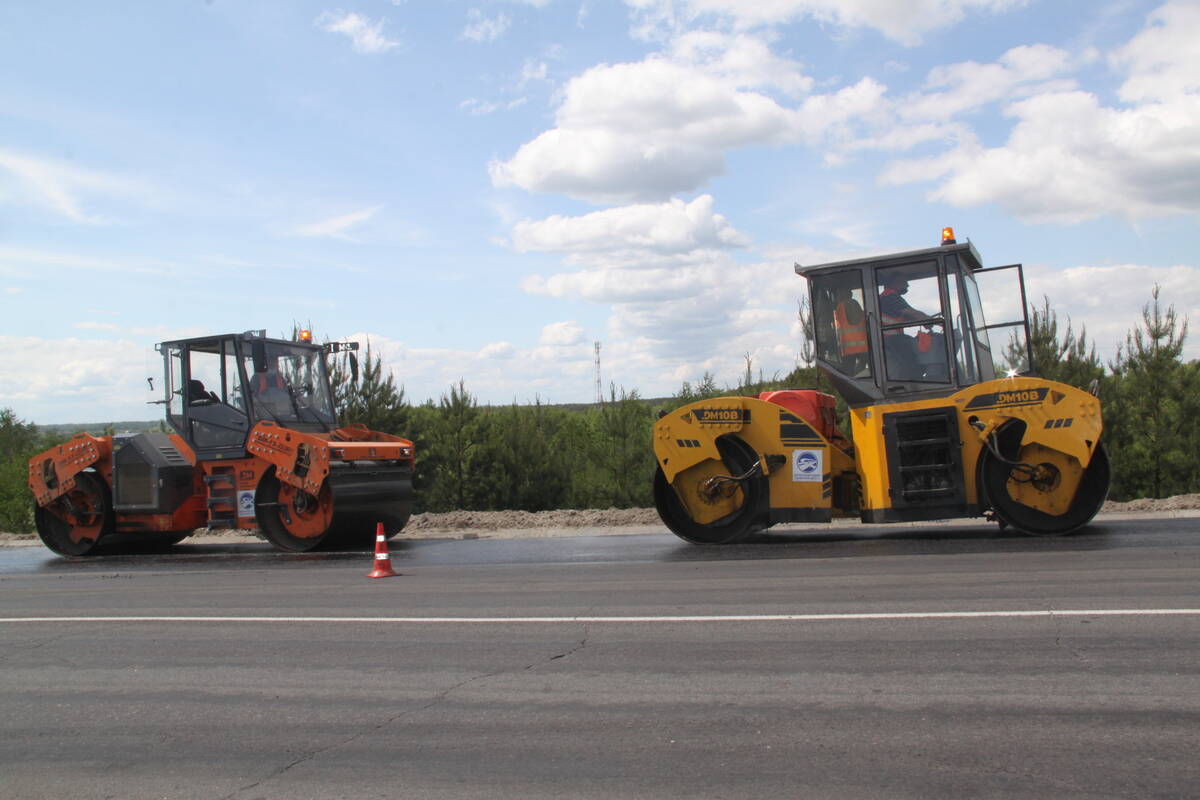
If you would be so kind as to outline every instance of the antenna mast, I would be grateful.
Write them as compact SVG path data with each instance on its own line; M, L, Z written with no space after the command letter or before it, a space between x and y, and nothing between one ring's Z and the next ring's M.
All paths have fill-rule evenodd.
M595 365L595 402L600 405L603 401L603 397L601 375L601 362L600 358L601 348L601 341L594 341Z

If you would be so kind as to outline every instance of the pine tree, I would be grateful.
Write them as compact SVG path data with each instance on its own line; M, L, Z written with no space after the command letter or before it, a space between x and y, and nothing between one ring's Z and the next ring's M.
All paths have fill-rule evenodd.
M1093 380L1099 380L1104 374L1103 366L1096 354L1094 344L1088 342L1086 327L1081 327L1078 337L1074 332L1071 321L1068 316L1065 333L1059 339L1057 314L1050 306L1049 298L1044 295L1042 308L1030 307L1030 341L1036 372L1045 378L1081 388L1087 388ZM1024 353L1019 344L1010 341L1006 358L1013 363L1024 359Z
M470 509L471 484L476 468L475 456L479 449L480 415L476 399L465 387L465 381L461 380L451 387L448 393L441 396L437 409L437 414L429 434L427 451L434 468L434 477L428 489L428 506L434 510Z
M559 416L565 412L553 412L537 401L531 406L513 405L485 413L474 487L475 502L481 508L539 511L562 507L570 491L569 471L562 453L554 447L553 440Z
M372 430L404 436L408 436L407 430L411 408L405 397L404 386L397 387L394 376L390 370L384 375L381 356L373 352L368 340L358 380L354 382L349 360L351 353L347 352L333 360L329 368L335 406L342 424L360 423Z
M1160 290L1157 284L1152 291L1152 301L1143 307L1141 326L1130 331L1110 367L1112 374L1102 393L1108 448L1113 468L1112 496L1116 499L1143 497L1159 498L1194 490L1196 417L1187 413L1196 402L1187 392L1194 387L1195 369L1182 363L1181 356L1187 333L1187 319L1180 320L1172 304L1163 309L1159 298Z
M599 421L598 460L605 468L611 493L611 505L621 508L649 505L650 501L651 487L655 465L651 442L653 419L649 406L641 400L636 390L627 392L622 388L619 393L614 385L610 385L610 399L600 408Z

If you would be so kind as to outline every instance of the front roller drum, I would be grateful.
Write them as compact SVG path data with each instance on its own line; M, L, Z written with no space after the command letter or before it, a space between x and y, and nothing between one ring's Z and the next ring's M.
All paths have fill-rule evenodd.
M722 458L715 471L726 477L744 477L727 497L736 503L736 508L721 518L703 523L695 520L680 497L682 491L699 497L709 491L700 477L714 470L701 471L694 479L687 476L695 467L676 475L675 486L668 482L660 466L655 472L653 491L656 508L664 524L675 534L686 541L696 544L730 544L741 540L764 527L767 488L765 478L754 470L758 462L754 451L742 440L730 435L717 439L716 446Z
M988 502L1001 522L1031 535L1044 536L1064 535L1073 532L1091 521L1107 499L1110 481L1110 467L1106 450L1101 442L1096 448L1086 469L1065 454L1034 444L1020 448L1009 461L1019 461L1034 470L1018 468L1002 460L989 450L985 450L981 463L981 483Z
M35 523L40 538L49 549L63 556L81 556L90 554L102 538L112 534L115 525L109 488L96 473L82 472L75 476L75 486L70 490L45 507L37 506L35 510Z
M393 536L403 528L411 514L412 492L411 469L373 463L351 467L336 466L315 495L279 481L273 473L264 477L256 494L256 515L262 535L277 548L291 552L307 552L318 548L365 547L373 543L377 524L383 523L386 536Z

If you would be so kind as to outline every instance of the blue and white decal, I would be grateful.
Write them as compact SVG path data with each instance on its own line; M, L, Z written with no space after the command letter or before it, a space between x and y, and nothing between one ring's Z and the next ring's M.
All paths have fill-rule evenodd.
M251 490L238 491L238 515L241 517L255 517L255 492Z
M823 463L823 450L817 449L798 449L792 451L792 478L794 482L821 482L824 474Z

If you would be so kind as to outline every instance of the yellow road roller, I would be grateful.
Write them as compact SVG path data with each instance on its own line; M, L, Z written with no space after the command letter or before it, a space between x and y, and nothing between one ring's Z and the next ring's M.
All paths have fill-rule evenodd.
M1101 405L1094 385L1087 390L1036 377L1021 264L986 268L972 243L957 243L952 229L945 228L941 246L795 269L808 282L814 360L849 407L850 436L838 428L833 395L807 389L700 400L663 415L654 426L653 445L657 462L653 497L662 520L677 536L697 544L733 543L779 522L829 522L834 517L859 517L863 523L889 523L983 516L1031 535L1058 535L1073 532L1091 520L1107 498L1111 468L1103 445ZM990 313L1002 321L990 322L984 317L985 300Z

